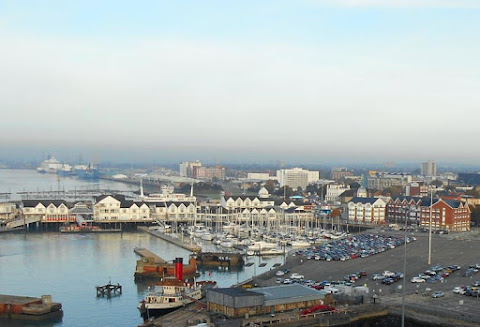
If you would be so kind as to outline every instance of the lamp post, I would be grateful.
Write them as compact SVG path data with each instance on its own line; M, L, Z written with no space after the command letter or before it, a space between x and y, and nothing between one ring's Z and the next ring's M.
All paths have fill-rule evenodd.
M432 188L430 189L431 193L430 205L429 222L429 244L428 261L428 265L432 264L431 263L432 251L432 220L433 202L433 190Z
M402 305L402 311L401 326L404 327L405 325L405 303L406 283L406 279L407 253L407 224L408 220L409 210L406 206L404 209L405 213L404 237L404 252L403 273L403 284Z

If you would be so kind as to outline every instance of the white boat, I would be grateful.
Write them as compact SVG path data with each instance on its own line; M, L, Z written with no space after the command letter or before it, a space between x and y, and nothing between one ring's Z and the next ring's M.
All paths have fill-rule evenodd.
M145 319L156 316L160 316L200 299L203 297L202 290L216 287L216 282L211 281L207 281L188 283L180 281L175 277L166 278L154 286L154 290L146 295L144 300L139 303L138 308Z
M202 240L211 241L212 241L213 238L211 233L207 231L205 232L200 236Z
M293 241L291 242L292 248L305 248L311 246L310 242L306 241L298 240L300 241Z
M248 246L248 250L258 251L276 248L277 246L277 244L263 241L257 241L259 242L254 242L252 245Z

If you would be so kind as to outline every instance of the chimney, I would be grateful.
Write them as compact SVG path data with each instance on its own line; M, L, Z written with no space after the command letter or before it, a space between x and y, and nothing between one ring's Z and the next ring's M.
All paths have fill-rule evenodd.
M176 258L175 261L175 276L179 281L183 281L183 258Z

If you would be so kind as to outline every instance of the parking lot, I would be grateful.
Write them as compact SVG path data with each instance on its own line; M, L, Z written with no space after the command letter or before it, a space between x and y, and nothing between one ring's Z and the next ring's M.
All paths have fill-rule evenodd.
M464 315L473 316L478 315L477 319L480 323L480 315L476 313L480 305L480 298L468 297L464 295L454 294L452 291L455 286L470 285L475 281L480 279L480 274L474 274L468 277L463 276L469 265L480 263L480 257L479 252L480 240L477 236L469 239L459 239L455 234L441 235L432 235L432 263L428 265L428 234L422 233L408 233L408 237L415 237L416 241L407 244L407 257L406 282L407 306L423 307L424 311L433 310L453 311L460 316ZM367 276L357 280L355 285L368 286L370 294L376 293L381 302L386 303L398 304L403 293L403 279L390 285L385 285L378 281L373 281L371 278L374 273L382 273L387 270L395 272L403 272L404 256L404 245L368 257L352 259L345 261L329 261L309 260L302 256L292 256L287 259L286 267L290 268L290 273L298 273L305 276L305 279L319 281L330 280L328 281L343 280L345 275L361 271L367 272ZM434 283L411 283L410 279L435 265L460 265L461 269L453 273L442 281L438 281ZM275 270L255 280L260 285L276 285ZM427 287L435 291L439 290L445 292L445 296L440 298L433 298L422 295Z

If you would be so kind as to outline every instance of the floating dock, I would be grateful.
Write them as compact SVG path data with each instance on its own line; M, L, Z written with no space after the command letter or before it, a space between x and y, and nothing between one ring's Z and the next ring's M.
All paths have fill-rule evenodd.
M197 253L201 251L201 247L199 245L195 244L191 244L184 242L178 238L174 238L167 234L154 230L149 229L148 227L142 226L138 226L137 229L143 231L149 233L149 234L162 239L166 241L171 243L188 250L192 252Z

